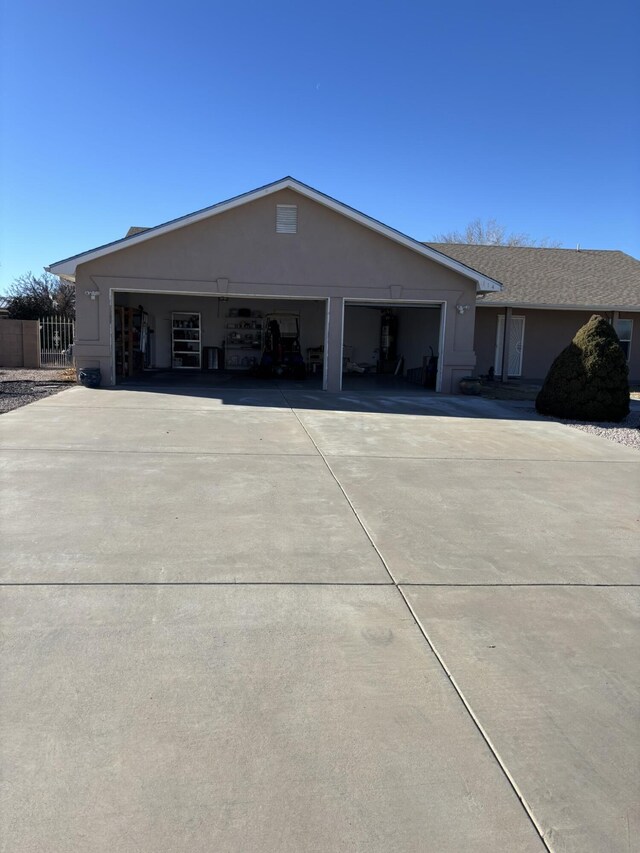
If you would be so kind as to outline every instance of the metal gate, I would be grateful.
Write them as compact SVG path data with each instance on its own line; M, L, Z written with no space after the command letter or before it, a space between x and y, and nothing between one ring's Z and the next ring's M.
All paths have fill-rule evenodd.
M40 318L40 340L41 348L40 363L41 367L65 367L73 365L73 348L75 324L74 320L54 315Z

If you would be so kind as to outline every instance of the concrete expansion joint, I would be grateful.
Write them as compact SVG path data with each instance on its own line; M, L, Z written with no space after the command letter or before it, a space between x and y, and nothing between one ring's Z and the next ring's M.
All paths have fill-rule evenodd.
M48 453L52 451L63 453L80 453L103 454L132 455L138 456L145 455L196 456L194 457L211 456L266 458L314 458L315 454L311 451L299 453L249 452L244 451L230 454L228 450L221 451L201 450L188 451L160 448L148 450L144 449L129 450L118 448L68 447L56 446L40 447L10 446L4 445L1 451L38 452Z
M392 581L365 582L317 581L242 581L233 580L229 581L98 581L14 582L10 581L0 582L0 588L7 587L191 587L195 586L202 587L348 587L361 587L386 589L394 585Z
M356 508L343 487L327 459L295 411L300 424L312 442L351 509L358 523L367 537L372 547L376 552L390 579L404 603L422 636L463 705L474 725L490 751L504 776L520 803L534 829L548 853L555 853L545 838L544 830L537 820L531 808L500 755L447 666L443 658L435 646L403 591L402 587L397 581L376 544L372 535L360 517Z
M536 581L510 582L466 582L462 583L440 582L408 582L402 581L397 585L402 588L411 587L476 588L534 588L545 587L556 588L560 587L609 588L635 588L640 587L640 583L629 583L573 582L540 582Z

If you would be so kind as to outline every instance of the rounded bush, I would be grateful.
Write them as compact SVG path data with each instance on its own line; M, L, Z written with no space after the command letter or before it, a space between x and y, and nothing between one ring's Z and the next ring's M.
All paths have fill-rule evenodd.
M613 326L599 315L593 315L587 323L577 332L570 345L559 354L551 366L536 400L536 408L539 413L569 419L585 421L606 421L619 422L629 414L628 364Z

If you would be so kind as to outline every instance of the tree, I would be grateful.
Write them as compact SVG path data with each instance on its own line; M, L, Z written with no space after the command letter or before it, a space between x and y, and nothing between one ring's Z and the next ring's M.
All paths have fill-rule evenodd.
M619 422L629 414L628 365L617 335L612 325L599 315L593 315L587 323L579 329L570 345L563 350L554 361L536 400L536 408L539 413L569 419L585 421L606 421Z
M75 317L75 286L49 273L45 272L38 277L29 272L16 278L10 286L7 295L7 307L9 318L27 320L38 319L43 316L54 314L71 319Z
M434 242L505 246L518 246L548 248L557 248L561 244L557 241L551 241L547 238L536 240L524 233L514 233L508 234L505 226L500 224L494 219L489 219L484 222L479 217L469 223L463 231L453 231L440 234L434 237Z

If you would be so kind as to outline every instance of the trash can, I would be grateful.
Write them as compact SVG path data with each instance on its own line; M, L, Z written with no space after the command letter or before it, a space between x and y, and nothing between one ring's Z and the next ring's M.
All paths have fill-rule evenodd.
M84 386L90 388L96 388L100 386L101 380L101 372L99 368L84 368L79 371L78 376L80 383Z
M203 352L204 370L219 370L223 368L223 350L218 347L208 346L203 348Z

